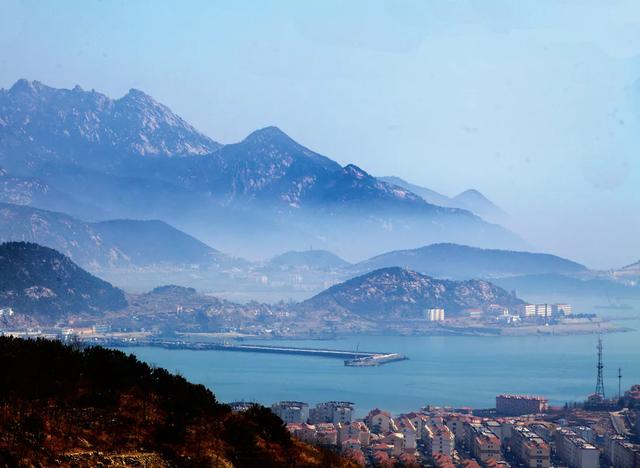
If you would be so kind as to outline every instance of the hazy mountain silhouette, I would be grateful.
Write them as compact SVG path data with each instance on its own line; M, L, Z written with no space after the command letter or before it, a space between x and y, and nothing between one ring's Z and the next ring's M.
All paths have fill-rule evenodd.
M434 276L460 279L479 278L489 278L509 276L537 274L579 274L589 271L584 265L553 255L548 254L490 249L485 249L453 244L434 244L415 249L402 250L385 253L359 263L353 267L358 271L369 271L385 267L398 266Z
M145 93L133 90L120 99L111 99L94 91L54 89L35 81L20 80L8 90L0 90L0 165L8 169L12 177L36 179L46 185L55 203L43 195L21 201L34 206L52 208L77 216L85 216L87 209L72 201L79 200L97 207L91 221L112 218L159 219L183 229L228 252L264 257L292 249L301 250L312 244L350 258L363 257L380 251L444 241L484 246L515 248L524 246L522 240L502 227L487 223L469 211L432 205L414 193L376 178L354 165L342 166L296 142L276 127L268 127L254 132L239 143L223 146L202 134Z

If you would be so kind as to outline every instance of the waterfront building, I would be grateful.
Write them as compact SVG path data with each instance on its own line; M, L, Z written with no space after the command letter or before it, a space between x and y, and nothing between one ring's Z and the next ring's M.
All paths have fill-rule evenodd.
M483 316L483 311L482 309L474 308L467 308L462 311L463 314L469 318L479 318Z
M555 437L556 447L556 451L558 455L564 462L568 464L569 468L599 468L600 451L593 445L589 443L575 432L568 428L559 428L556 432Z
M564 303L560 303L558 304L553 304L552 307L552 312L554 316L561 315L565 315L565 316L573 314L572 313L572 306L569 304Z
M309 418L309 407L307 403L296 401L282 401L274 404L271 407L272 411L286 423L306 423Z
M427 309L426 314L428 320L431 321L444 321L445 319L445 310L441 308L433 308L431 309Z
M107 333L111 332L111 325L108 323L98 323L100 324L95 324L93 327L93 333Z
M537 414L546 412L548 408L548 400L542 397L536 396L502 394L496 397L496 412L501 415L510 416L515 416L527 414Z
M514 454L518 461L527 468L546 468L550 466L550 447L541 437L526 427L522 426L517 426L513 428L510 443L511 447Z
M553 314L553 306L548 304L526 304L522 310L524 318L542 317L540 318L550 318Z
M309 411L309 419L311 423L320 423L324 422L339 423L348 423L352 421L355 411L355 407L354 403L345 401L329 401L331 402L319 403Z

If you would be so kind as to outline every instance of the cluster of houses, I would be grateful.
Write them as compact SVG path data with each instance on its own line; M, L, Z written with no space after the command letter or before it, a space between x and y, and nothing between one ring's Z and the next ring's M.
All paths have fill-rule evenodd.
M628 439L614 434L598 435L593 428L570 424L563 420L553 422L537 412L546 412L548 408L546 398L517 395L499 395L496 400L503 413L495 412L490 415L474 414L471 409L445 409L437 407L427 407L420 411L394 416L386 411L374 409L361 419L355 419L355 408L352 402L336 401L321 403L310 409L305 402L285 401L274 404L271 409L285 421L290 432L300 440L341 452L364 466L423 466L427 464L440 468L470 468L481 467L504 468L515 466L542 468L559 465L574 468L598 468L605 459L612 467L627 468L640 467L640 446L632 443Z

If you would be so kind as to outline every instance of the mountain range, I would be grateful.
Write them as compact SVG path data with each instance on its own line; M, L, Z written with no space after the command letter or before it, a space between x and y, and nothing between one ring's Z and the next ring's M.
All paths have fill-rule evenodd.
M0 91L0 165L2 169L0 200L59 211L91 221L111 219L161 219L229 253L263 258L293 248L302 249L312 244L352 259L369 256L376 252L444 241L491 247L521 248L525 244L518 236L497 225L488 223L468 210L435 205L407 189L379 180L353 164L344 166L297 143L275 126L255 131L239 143L223 145L204 135L142 91L134 90L115 100L95 91L56 89L35 81L19 80L9 89Z
M463 209L474 213L489 221L497 223L503 223L508 220L508 215L499 207L478 191L474 189L468 189L453 197L449 197L440 193L425 187L410 183L403 179L395 176L387 176L378 178L390 184L404 188L416 194L429 203L441 206Z
M57 250L85 268L95 271L110 268L135 268L152 265L170 264L175 265L198 264L210 267L231 264L241 264L241 260L229 257L188 235L161 221L115 220L93 223L85 222L64 214L25 206L0 203L0 242L13 241L24 241L37 243Z

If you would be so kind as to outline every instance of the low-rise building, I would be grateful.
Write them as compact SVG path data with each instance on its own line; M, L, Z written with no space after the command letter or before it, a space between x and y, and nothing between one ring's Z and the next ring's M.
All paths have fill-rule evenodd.
M510 444L513 452L518 461L527 468L546 468L550 466L550 447L541 437L526 427L522 426L515 426L512 431Z

